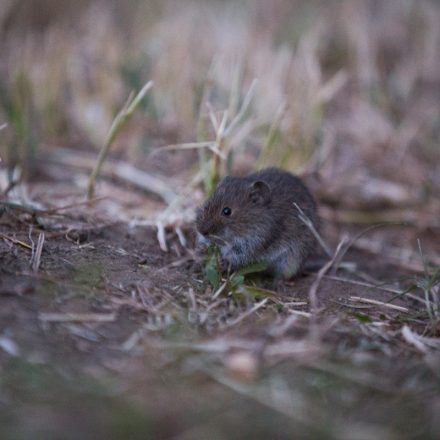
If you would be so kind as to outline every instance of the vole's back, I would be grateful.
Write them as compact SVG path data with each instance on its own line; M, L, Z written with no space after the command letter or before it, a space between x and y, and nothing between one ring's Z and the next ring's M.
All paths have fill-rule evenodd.
M291 211L297 214L298 210L295 206L295 202L312 221L317 221L316 206L315 202L311 194L300 178L288 172L275 168L268 168L250 175L245 178L251 183L255 181L263 181L271 188L271 203L272 209L283 209Z
M289 173L276 168L269 168L246 177L250 184L256 181L263 181L269 186L271 194L270 201L268 208L274 220L271 236L261 258L269 263L270 270L277 275L289 277L299 272L306 259L315 247L316 240L308 226L299 218L300 213L296 204L317 229L319 224L315 200L307 188L299 178Z

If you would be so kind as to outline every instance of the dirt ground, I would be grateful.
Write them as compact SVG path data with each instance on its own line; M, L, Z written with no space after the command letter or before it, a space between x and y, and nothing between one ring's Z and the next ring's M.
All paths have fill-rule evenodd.
M90 207L80 203L80 196L71 192L66 198L79 204L60 212L31 214L20 208L4 205L0 223L0 337L2 438L189 438L437 438L440 433L440 359L437 352L439 328L430 327L424 302L393 292L411 286L414 275L409 259L406 270L386 257L351 246L343 260L347 268L327 272L317 286L317 311L311 314L310 291L318 275L314 271L283 283L251 276L246 282L257 287L256 294L223 292L214 299L193 249L190 224L184 229L189 241L185 248L171 230L168 234L169 252L161 251L154 226L134 226L108 216L108 201L104 198ZM414 241L419 232L404 226L377 228L368 237L391 245L403 239ZM333 246L341 230L352 237L362 229L325 222L324 235ZM44 242L38 268L31 268L38 236L44 232ZM42 194L50 194L49 182L35 187ZM433 244L434 237L425 232L422 243ZM259 309L252 309L263 300L267 300ZM376 305L364 301L381 301Z

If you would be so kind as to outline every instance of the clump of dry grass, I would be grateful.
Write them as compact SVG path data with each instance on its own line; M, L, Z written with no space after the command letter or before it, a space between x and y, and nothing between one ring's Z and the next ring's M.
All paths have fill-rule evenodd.
M276 164L301 173L319 173L322 180L318 193L323 201L345 207L340 216L343 221L378 222L391 214L381 214L382 207L400 208L391 215L413 221L405 206L414 204L434 218L438 209L424 203L424 194L431 195L436 186L435 143L439 115L434 92L439 70L437 19L439 12L430 2L409 2L396 6L343 2L330 6L321 1L307 7L298 2L278 1L269 7L260 2L248 2L245 6L189 3L176 9L166 2L120 8L118 12L125 20L122 34L112 10L103 8L97 3L82 3L71 19L60 18L58 9L51 18L49 6L45 10L48 25L43 31L27 16L15 17L12 4L4 5L0 19L4 26L5 55L0 66L2 73L0 117L10 125L3 133L8 147L8 163L26 168L34 166L37 151L59 142L100 146L115 113L131 89L140 89L147 80L155 81L155 88L144 104L142 118L159 132L172 132L173 143L199 147L199 167L206 191L210 191L217 178L233 169L241 171ZM144 152L165 144L158 134L146 141L140 115L115 144L115 154L148 165ZM14 16L21 28L14 28ZM412 38L415 29L419 38Z

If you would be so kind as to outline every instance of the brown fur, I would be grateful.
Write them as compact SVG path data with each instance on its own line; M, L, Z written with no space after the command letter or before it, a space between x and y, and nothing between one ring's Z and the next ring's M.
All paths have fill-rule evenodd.
M223 259L234 268L257 262L266 262L269 271L276 276L289 277L299 273L307 257L315 246L315 239L309 229L298 217L298 211L294 204L296 203L317 228L319 223L315 202L311 194L299 178L289 173L276 168L269 168L245 177L227 177L218 184L211 198L207 200L197 213L196 225L199 237L202 242L214 241L218 244ZM223 215L222 210L228 206L232 212L230 216Z

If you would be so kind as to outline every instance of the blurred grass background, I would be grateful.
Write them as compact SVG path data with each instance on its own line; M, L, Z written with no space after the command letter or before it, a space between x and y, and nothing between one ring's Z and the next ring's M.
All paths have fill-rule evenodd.
M140 0L120 1L81 0L73 3L66 0L30 0L23 2L4 0L0 6L0 123L8 122L0 137L2 156L10 170L17 165L31 177L41 152L61 146L81 151L99 149L113 118L132 90L138 90L151 79L155 85L137 115L115 144L114 155L147 166L146 153L165 144L210 140L213 136L209 108L220 118L226 109L230 118L236 114L254 78L258 80L251 104L228 142L226 149L235 166L252 163L259 167L272 164L301 172L319 171L329 184L347 186L364 186L379 177L418 189L417 198L434 192L439 183L440 85L440 10L438 2L426 0L378 1L293 1L283 0L213 1Z

